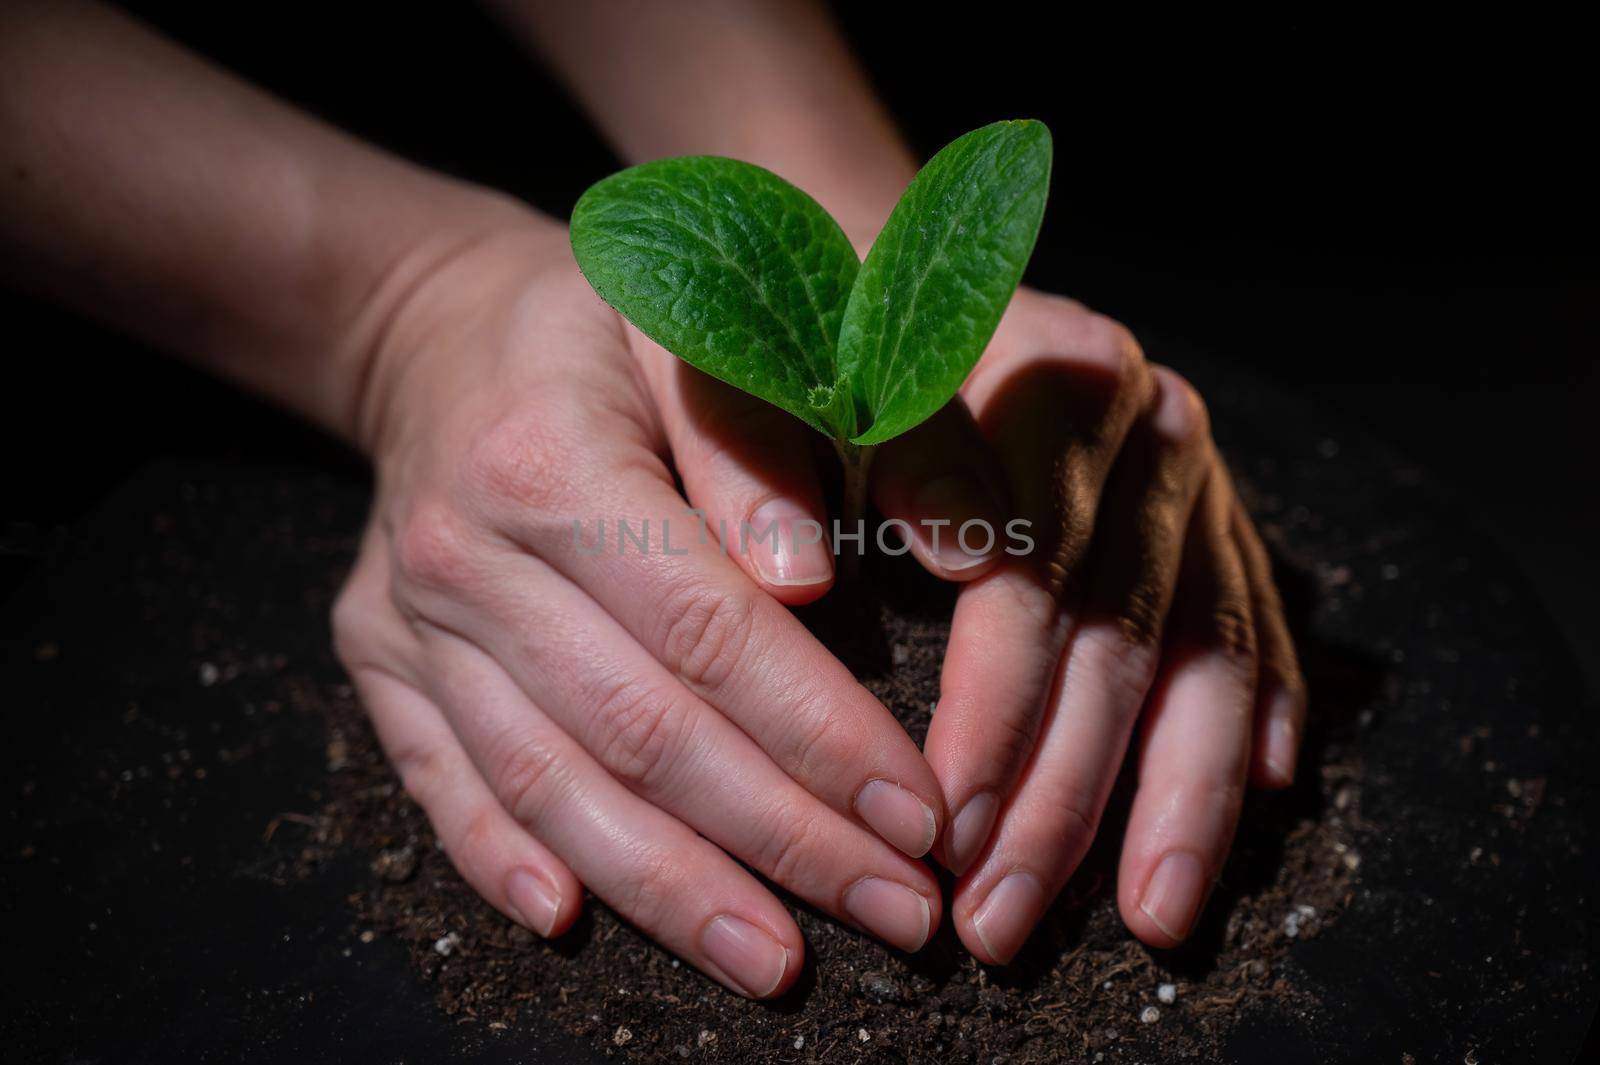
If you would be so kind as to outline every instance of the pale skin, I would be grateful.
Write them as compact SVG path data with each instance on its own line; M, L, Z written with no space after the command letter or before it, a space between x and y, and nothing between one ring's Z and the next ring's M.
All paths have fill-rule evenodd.
M1121 915L1140 940L1166 948L1189 935L1228 849L1247 783L1280 788L1292 781L1304 712L1303 687L1262 546L1214 449L1201 399L1175 372L1148 363L1127 330L1067 299L1022 289L957 402L879 453L873 480L878 511L914 524L913 552L935 575L962 583L936 711L924 751L785 608L828 593L835 569L824 545L728 553L694 539L688 506L728 523L826 517L816 433L779 412L687 369L607 309L576 272L561 223L498 194L424 172L298 114L107 9L63 2L0 7L0 243L9 280L139 335L295 409L371 457L378 487L371 522L333 618L336 643L388 753L462 875L495 907L542 936L570 928L587 888L664 946L741 995L775 997L795 982L806 948L788 910L744 865L823 911L905 951L919 950L944 919L983 963L1012 959L1086 850L1130 744L1139 778L1118 874ZM769 167L818 197L864 252L916 165L824 14L802 2L554 3L502 0L493 6L566 80L627 162L690 152L732 155ZM574 552L572 517L681 520L683 555ZM1032 519L1042 550L1024 559L933 545L921 518ZM925 854L960 874L948 911Z

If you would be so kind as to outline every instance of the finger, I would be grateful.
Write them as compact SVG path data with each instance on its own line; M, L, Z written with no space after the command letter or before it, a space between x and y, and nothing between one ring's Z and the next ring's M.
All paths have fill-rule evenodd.
M1081 580L1106 479L1133 423L1150 400L1153 381L1135 343L1108 324L1098 343L1076 337L1073 357L1040 358L1018 370L1005 391L989 386L977 401L981 426L1001 457L1024 536L1037 542L1024 543L995 570L964 586L958 600L941 681L941 697L924 747L949 803L952 819L941 845L941 860L958 874L969 867L989 838L1002 801L1009 795L1032 750L1081 591L1073 582Z
M651 938L736 992L759 999L782 993L796 978L805 949L798 929L784 907L748 873L685 825L624 789L530 701L489 656L463 640L431 628L426 638L437 697L477 768L511 816L548 844L595 894Z
M1002 806L1035 748L1046 701L1070 627L1069 617L1058 608L1057 600L1028 567L1011 563L964 587L958 597L941 677L940 695L925 742L926 757L944 789L950 812L948 827L940 842L940 861L958 875L968 869L990 839Z
M332 621L336 650L358 691L383 748L410 795L422 807L456 869L475 890L499 910L546 938L567 930L580 912L583 894L570 869L547 848L507 816L449 728L439 708L418 687L414 668L399 670L379 663L417 665L422 653L414 636L396 613L389 592L392 575L387 540L379 522L367 527L357 562L334 607Z
M958 933L980 959L1001 964L1014 955L1089 847L1126 749L1129 735L1153 679L1165 617L1177 579L1185 529L1205 475L1209 455L1205 414L1193 389L1170 371L1159 371L1156 404L1136 424L1108 480L1090 553L1081 619L1072 633L1049 717L1032 760L1026 767L986 854L958 889L954 909Z
M655 456L628 451L601 456L606 474L585 473L563 486L529 474L525 456L528 439L516 432L482 441L474 463L492 496L490 520L529 555L545 561L604 607L652 657L751 737L788 775L836 810L847 813L914 858L928 852L942 819L942 798L932 771L900 724L788 610L750 582L717 545L663 532L662 519L680 514L683 506ZM440 585L449 593L433 597L442 610L469 594L491 599L504 577L463 535L450 508L415 513L400 538L401 571L421 595ZM645 529L635 520L632 539L621 538L614 523L596 544L592 525L581 544L574 542L574 521L539 514L657 515ZM556 426L539 427L544 446L570 447ZM579 464L596 460L574 455Z
M1270 557L1242 504L1233 492L1232 532L1249 584L1258 645L1260 673L1251 776L1254 783L1263 788L1281 788L1293 783L1307 707L1306 686L1272 572Z
M969 581L988 571L1003 557L1006 540L1003 478L964 402L958 396L922 425L880 446L873 462L873 495L883 518L897 522L913 555L934 575L949 580Z
M476 892L507 916L545 938L558 935L570 928L581 910L582 889L566 864L513 820L500 805L449 728L437 706L409 684L379 669L356 669L351 676L373 723L379 740L408 793L426 813L451 862Z
M1118 880L1120 908L1127 926L1143 941L1155 947L1174 947L1190 934L1229 849L1238 820L1250 757L1252 713L1256 700L1257 656L1249 583L1234 539L1232 494L1218 464L1199 500L1190 529L1161 672L1144 717L1138 759L1138 786L1128 824Z
M685 689L579 589L530 560L507 581L508 595L490 628L473 633L531 699L537 695L541 712L581 745L616 780L804 900L903 949L919 950L933 930L939 890L928 870L828 807L789 778L737 727ZM532 727L518 717L478 714L454 723L462 732L487 733L518 747L532 740L519 737Z
M834 563L812 445L815 432L781 409L697 371L646 340L640 340L648 378L662 415L674 462L689 502L704 512L707 531L729 547L730 557L769 594L787 604L803 604L819 598L833 583Z

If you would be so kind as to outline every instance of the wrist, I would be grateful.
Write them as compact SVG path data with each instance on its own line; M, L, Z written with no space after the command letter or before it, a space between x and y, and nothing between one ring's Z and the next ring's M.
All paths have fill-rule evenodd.
M395 254L348 331L342 346L348 353L344 436L367 457L377 459L402 416L405 397L418 391L412 379L421 376L430 352L450 353L460 345L463 330L477 324L463 319L464 312L510 305L498 288L517 284L571 259L565 225L510 197L487 190L475 189ZM420 389L426 394L471 371L464 365L453 365L450 373ZM465 307L460 294L470 294Z
M516 0L494 0L490 5L546 59L595 119L620 156L631 164L680 155L717 154L764 166L810 194L837 219L858 251L865 251L916 170L916 161L824 4L716 0L692 4L553 4Z

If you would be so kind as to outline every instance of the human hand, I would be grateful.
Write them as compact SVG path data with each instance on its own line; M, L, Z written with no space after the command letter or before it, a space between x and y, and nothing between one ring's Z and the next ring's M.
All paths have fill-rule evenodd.
M336 644L392 761L462 875L496 908L541 935L560 935L579 913L582 884L667 948L734 990L759 998L783 992L799 973L803 942L788 912L739 861L820 909L906 950L918 950L936 927L941 906L936 881L921 862L944 822L938 782L903 728L778 602L815 598L831 578L831 558L756 545L748 556L700 540L668 460L700 507L739 518L792 520L815 502L816 482L780 470L804 428L761 406L717 410L749 448L721 449L692 427L710 409L682 393L683 382L589 288L573 264L564 227L533 219L457 250L426 271L386 325L363 396L360 437L377 467L377 495L357 563L333 613ZM650 550L617 550L617 520L649 521ZM593 553L597 518L605 522L606 549Z
M1189 935L1230 846L1247 778L1267 789L1291 783L1304 714L1304 688L1266 554L1211 440L1205 409L1194 389L1170 369L1148 365L1127 329L1066 299L1020 289L990 347L962 390L962 399L998 456L1015 514L1029 519L1040 547L1028 557L1005 558L961 589L925 754L940 780L951 817L938 856L960 876L951 911L960 938L983 962L1004 963L1013 957L1090 846L1136 725L1138 786L1122 847L1118 895L1122 917L1137 937L1156 947L1172 947ZM891 513L895 481L928 464L931 444L920 429L887 446L879 461L879 501ZM958 424L965 416L954 403L941 417Z

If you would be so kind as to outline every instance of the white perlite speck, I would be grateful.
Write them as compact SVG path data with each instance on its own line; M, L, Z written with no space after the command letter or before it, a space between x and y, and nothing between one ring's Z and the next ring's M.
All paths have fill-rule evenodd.
M1177 996L1177 988L1175 984L1169 983L1163 983L1157 987L1157 998L1161 1003L1169 1005L1175 1003Z
M858 1040L863 1043L870 1042L871 1036L867 1029L863 1028L858 1030Z
M1283 923L1283 932L1287 938L1297 938L1304 923L1317 915L1314 907L1302 904L1296 907L1294 911L1286 916Z
M1147 1024L1155 1023L1160 1017L1160 1009L1154 1005L1145 1007L1141 1013L1139 1018L1142 1023Z
M442 957L448 957L452 955L460 944L460 936L453 931L436 940L433 946L434 951Z
M613 1044L617 1046L624 1046L633 1040L633 1034L630 1029L624 1026L618 1026L612 1037Z
M805 1042L805 1037L802 1035L798 1035L793 1042L793 1048L796 1050L800 1050L804 1048Z
M209 687L214 685L220 677L220 672L217 666L209 662L203 662L199 668L199 681L202 686Z

